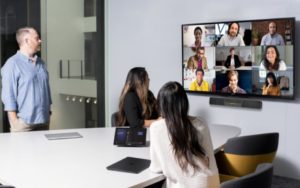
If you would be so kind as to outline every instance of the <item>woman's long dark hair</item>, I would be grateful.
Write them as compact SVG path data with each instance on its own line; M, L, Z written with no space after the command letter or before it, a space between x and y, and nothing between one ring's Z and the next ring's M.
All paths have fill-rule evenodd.
M138 96L142 106L143 110L142 114L146 119L150 117L147 116L150 116L152 112L151 113L152 108L149 107L148 102L148 96L149 80L147 71L142 67L135 67L130 70L127 76L126 81L121 94L119 104L119 110L117 118L117 123L120 127L121 126L125 125L126 121L126 119L124 109L124 102L126 94L130 91L135 91Z
M273 84L273 86L277 86L278 85L277 82L275 74L272 72L268 72L266 76L265 82L265 86L268 86L269 85L268 80L268 78L272 78L273 80L272 86Z
M270 46L267 46L265 50L263 62L264 62L264 67L265 65L266 70L278 70L279 68L279 62L281 61L280 59L280 55L278 50L276 46L272 45L268 45ZM276 53L275 63L274 64L270 63L266 57L267 53L267 50L270 48L274 48L274 49Z
M192 124L188 116L189 104L188 99L183 87L177 82L168 82L161 88L158 94L158 107L161 114L162 118L165 118L166 123L174 153L179 165L183 171L187 171L188 164L192 166L194 170L198 170L200 168L197 164L194 158L195 156L203 160L207 160L206 155L204 148L203 148L198 141L202 139L198 136L196 128Z

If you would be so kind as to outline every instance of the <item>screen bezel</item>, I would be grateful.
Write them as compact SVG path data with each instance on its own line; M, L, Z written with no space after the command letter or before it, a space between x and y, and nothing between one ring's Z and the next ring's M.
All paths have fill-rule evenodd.
M222 21L212 22L204 22L198 23L182 24L181 26L182 48L182 59L181 63L182 71L182 85L184 85L184 60L185 62L184 55L184 28L187 26L203 25L218 24L236 22L240 23L245 22L254 22L280 20L291 20L293 26L291 29L292 34L291 35L293 43L291 44L293 47L292 55L293 60L292 65L293 63L293 68L292 72L293 82L288 84L293 87L293 91L292 95L284 96L281 95L279 96L266 95L249 93L245 94L239 94L223 93L219 91L217 92L208 91L210 92L202 91L193 91L185 89L187 93L192 94L198 95L215 96L236 97L243 98L248 98L265 99L263 100L272 99L293 100L295 99L296 87L295 89L296 83L295 77L296 67L296 63L295 56L296 48L295 50L296 44L295 36L296 26L296 22L295 17L282 17L280 18L269 18L263 19L241 20ZM248 46L251 47L252 45ZM261 45L256 45L259 46ZM289 45L284 45L287 46Z

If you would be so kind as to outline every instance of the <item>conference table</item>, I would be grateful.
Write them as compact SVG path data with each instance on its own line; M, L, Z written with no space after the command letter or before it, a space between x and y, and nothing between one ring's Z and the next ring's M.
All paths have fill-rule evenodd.
M71 129L29 132L15 133L4 133L0 134L0 183L14 186L17 188L83 188L87 187L91 188L110 187L116 188L131 187L144 187L164 179L163 174L156 174L147 169L137 174L113 171L106 170L106 167L128 156L140 158L149 159L149 145L145 147L120 147L113 145L113 141L115 128L87 128L85 129ZM216 150L220 148L229 138L238 136L241 132L241 129L237 127L224 125L209 125L214 148ZM83 138L52 140L48 140L44 135L51 133L65 133L67 132L78 132ZM147 134L147 139L149 142L149 134Z

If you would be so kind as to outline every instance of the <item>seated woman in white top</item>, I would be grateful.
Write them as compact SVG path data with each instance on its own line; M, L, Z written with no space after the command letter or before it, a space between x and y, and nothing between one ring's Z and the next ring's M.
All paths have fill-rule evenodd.
M280 58L279 52L276 46L270 45L271 46L267 46L265 51L264 58L261 63L260 65L260 69L262 70L275 71L283 71L287 69L285 62L282 60Z
M151 161L150 170L156 173L162 173L166 178L166 187L177 188L219 188L219 178L211 139L209 129L205 121L199 118L188 117L189 104L187 96L182 86L176 82L167 82L160 90L158 96L158 103L161 115L161 119L151 124L150 131L150 153Z

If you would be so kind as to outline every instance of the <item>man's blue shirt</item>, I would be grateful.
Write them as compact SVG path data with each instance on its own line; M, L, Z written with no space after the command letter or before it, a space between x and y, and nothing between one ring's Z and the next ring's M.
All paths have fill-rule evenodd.
M1 70L2 80L2 100L4 104L4 111L17 111L17 116L24 120L25 123L30 124L38 124L45 123L49 122L49 116L50 106L52 102L50 92L48 70L47 72L45 64L40 57L36 57L36 62L32 64L32 60L27 56L18 51L15 55L9 58Z
M261 45L285 45L283 37L279 34L277 33L272 36L269 33L263 36L261 41Z

